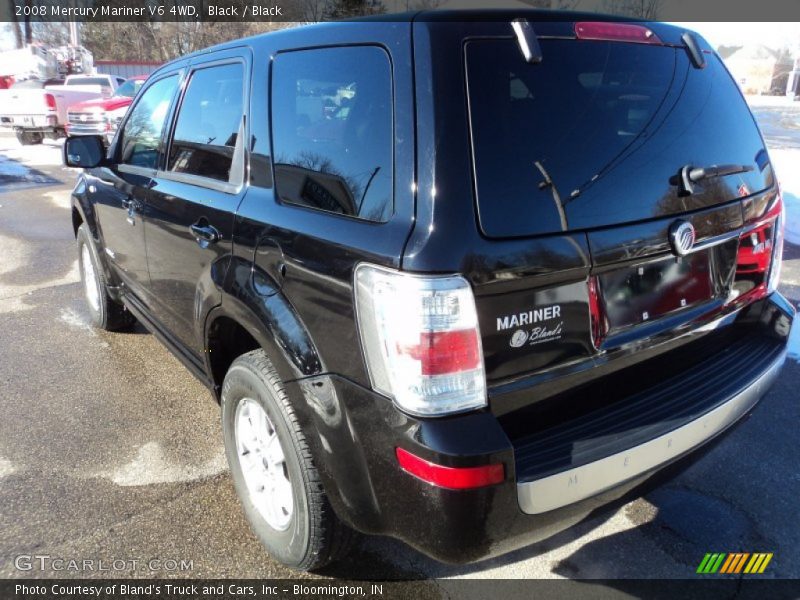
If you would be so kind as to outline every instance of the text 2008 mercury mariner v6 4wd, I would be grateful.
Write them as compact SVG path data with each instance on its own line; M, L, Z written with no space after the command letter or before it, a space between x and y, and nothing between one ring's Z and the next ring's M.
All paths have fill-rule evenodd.
M319 568L342 554L353 531L397 537L441 561L466 562L509 551L561 531L599 508L624 502L697 457L699 449L747 415L779 375L795 310L777 291L784 219L780 191L763 139L736 84L708 43L690 31L659 23L621 22L585 13L426 12L401 20L332 23L287 30L225 44L169 62L147 79L109 148L95 136L68 139L64 162L83 169L73 193L73 221L88 305L97 327L117 330L137 320L154 333L218 397L231 475L253 528L274 558L299 569Z

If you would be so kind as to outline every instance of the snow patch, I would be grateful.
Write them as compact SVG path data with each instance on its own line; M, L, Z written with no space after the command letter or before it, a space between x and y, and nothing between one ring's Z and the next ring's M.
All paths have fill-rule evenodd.
M786 208L785 240L789 243L796 245L800 245L800 199L797 195L784 193L783 197Z
M800 245L800 169L796 168L800 160L800 149L770 149L770 155L778 180L781 184L786 212L785 241L792 244Z
M0 457L0 479L11 475L17 471L17 470L11 462L4 458Z
M48 192L43 195L53 204L58 208L71 209L70 192L68 191L57 191L53 192Z
M156 442L149 442L140 448L135 458L130 462L110 472L100 473L101 477L109 479L116 484L123 487L138 486L167 483L174 483L194 481L209 478L224 472L228 468L224 453L221 449L216 455L206 462L199 465L187 465L174 463L166 457L160 444Z
M75 329L83 329L95 334L94 330L91 325L87 320L85 316L71 309L62 309L60 313L60 321Z

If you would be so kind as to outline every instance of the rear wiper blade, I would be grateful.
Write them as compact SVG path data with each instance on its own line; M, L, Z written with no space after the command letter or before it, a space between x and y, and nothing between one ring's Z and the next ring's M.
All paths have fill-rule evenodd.
M550 188L555 206L558 213L562 231L568 231L568 222L563 203L561 197L555 184L543 165L540 161L535 161L534 164L536 168L540 171L544 179L540 182L538 186L540 190Z
M541 48L538 41L538 38L531 23L524 19L516 19L511 22L512 28L516 36L518 46L526 62L530 64L537 64L541 63L543 57Z
M678 174L670 179L670 184L679 186L679 196L687 196L694 193L694 184L704 180L713 178L753 171L753 167L748 165L726 164L728 165L715 165L707 167L695 167L691 165L685 165L679 170Z

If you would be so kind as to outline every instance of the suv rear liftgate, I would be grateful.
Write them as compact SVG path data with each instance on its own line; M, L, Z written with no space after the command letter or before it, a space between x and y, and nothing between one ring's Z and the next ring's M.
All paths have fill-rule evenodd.
M780 256L781 200L762 138L738 90L716 55L701 48L691 35L653 24L520 22L465 24L447 30L454 39L461 35L466 72L476 215L486 253L474 252L469 274L475 290L491 407L513 444L520 507L527 514L540 514L588 498L674 460L725 429L751 409L776 376L786 353L782 338L770 334L771 327L793 311L784 303L782 312L762 300L775 289L773 255Z

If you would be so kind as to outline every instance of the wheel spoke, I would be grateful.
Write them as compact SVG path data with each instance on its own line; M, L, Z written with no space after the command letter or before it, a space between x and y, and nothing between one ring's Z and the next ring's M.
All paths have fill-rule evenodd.
M237 454L245 484L253 504L271 527L280 530L288 529L293 513L293 492L291 482L287 476L285 454L275 428L261 404L249 398L244 398L237 406L234 425Z

